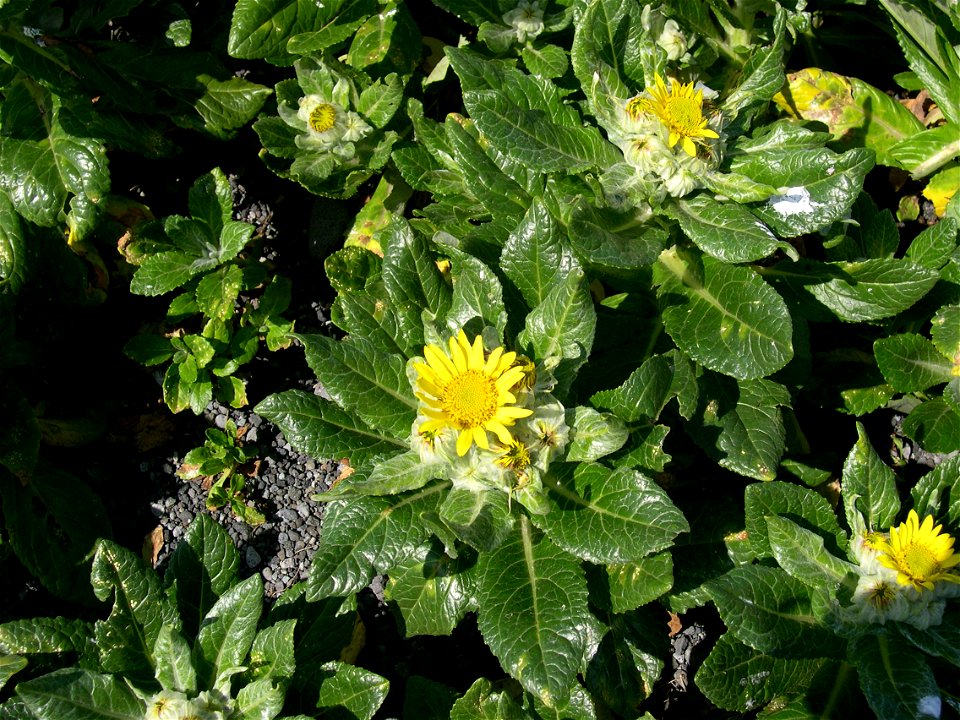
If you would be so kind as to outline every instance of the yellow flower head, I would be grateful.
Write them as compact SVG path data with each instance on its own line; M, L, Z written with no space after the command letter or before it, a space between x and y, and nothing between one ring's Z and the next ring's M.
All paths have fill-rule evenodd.
M531 464L529 450L523 442L515 440L505 447L503 452L494 462L505 469L513 471L519 475L524 474Z
M334 127L337 115L337 111L335 107L328 103L319 103L309 112L307 122L311 129L318 133L323 133L330 130Z
M704 144L703 138L719 138L718 134L707 126L707 120L703 114L703 98L702 91L694 90L693 83L682 84L672 80L669 91L664 81L658 74L655 78L655 87L646 89L647 96L637 96L628 101L626 108L627 114L636 121L643 113L651 114L657 117L669 131L668 145L672 148L679 142L683 150L691 157L696 157L696 143Z
M524 377L524 368L514 365L517 353L504 351L504 347L497 347L487 355L484 351L481 337L477 336L471 345L462 329L456 337L450 339L448 352L439 346L431 344L424 346L425 363L413 363L418 375L416 395L421 402L421 413L429 418L418 427L421 434L449 427L459 432L456 447L459 456L464 456L474 442L481 449L489 449L488 432L493 432L504 446L509 446L514 440L508 428L519 418L527 417L532 413L531 409L515 407L516 397L510 390Z
M906 521L899 526L891 528L889 540L880 542L878 548L880 552L879 561L882 565L897 572L897 582L902 585L912 586L918 591L934 589L935 583L941 581L960 583L960 577L947 571L960 563L960 554L953 552L954 538L948 534L941 533L942 525L933 526L933 516L927 515L921 524L916 512L911 510Z

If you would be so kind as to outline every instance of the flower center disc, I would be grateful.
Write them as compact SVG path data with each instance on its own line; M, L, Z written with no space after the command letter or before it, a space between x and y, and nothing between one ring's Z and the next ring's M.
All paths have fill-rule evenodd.
M469 370L453 379L445 388L441 400L444 411L448 414L454 425L461 429L480 427L494 416L498 407L498 393L494 380L481 372L474 370Z
M915 579L922 580L927 579L937 574L941 569L939 564L930 549L922 545L915 544L911 544L904 549L903 556L905 568L911 577Z
M701 107L694 98L684 97L671 97L666 102L665 108L661 119L668 125L670 129L687 136L694 134L699 127L702 116Z
M332 105L325 103L320 103L312 110L309 115L308 123L313 130L318 133L322 133L328 131L334 126L336 115L336 110Z

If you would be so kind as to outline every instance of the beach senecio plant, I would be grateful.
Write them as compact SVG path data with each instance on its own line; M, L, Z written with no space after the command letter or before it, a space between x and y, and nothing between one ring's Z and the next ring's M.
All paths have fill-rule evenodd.
M896 580L901 585L912 587L917 591L934 590L937 583L943 582L960 583L960 576L949 570L960 563L960 554L953 552L954 538L946 533L941 533L942 525L934 525L934 518L928 514L921 523L915 510L911 510L905 522L889 531L889 539L881 541L878 546L880 564L896 572Z

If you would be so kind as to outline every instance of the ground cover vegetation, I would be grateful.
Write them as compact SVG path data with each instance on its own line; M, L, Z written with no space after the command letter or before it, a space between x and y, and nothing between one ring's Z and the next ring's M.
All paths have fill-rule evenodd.
M230 2L8 0L0 3L0 494L2 572L44 600L0 611L0 720L363 718L472 719L951 717L960 711L960 192L960 10L951 0L634 0L327 0L241 0ZM187 428L212 405L248 409L276 426L299 453L339 463L336 482L313 499L323 507L323 527L307 579L271 599L213 516L200 514L161 567L138 549L136 464L157 427L126 428L122 412L142 394ZM177 475L204 484L208 502L255 526L266 516L244 492L259 451L232 420L196 433ZM472 638L454 678L443 651L410 665L387 656L364 668L376 627L357 618L372 582L400 637ZM240 202L248 176L266 190L257 211Z

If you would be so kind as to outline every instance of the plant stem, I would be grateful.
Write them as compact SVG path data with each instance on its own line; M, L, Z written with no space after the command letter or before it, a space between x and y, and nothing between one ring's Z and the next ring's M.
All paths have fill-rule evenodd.
M851 665L845 661L842 661L838 669L834 683L829 697L821 715L821 720L828 720L832 717L840 696L851 670Z

